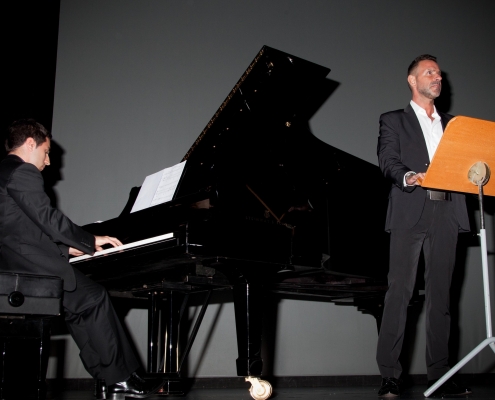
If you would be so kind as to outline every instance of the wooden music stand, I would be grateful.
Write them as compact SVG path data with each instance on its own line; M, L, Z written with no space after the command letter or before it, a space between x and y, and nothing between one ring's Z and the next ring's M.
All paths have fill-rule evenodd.
M487 338L460 361L424 393L425 398L429 396L485 347L490 346L495 353L495 339L492 332L486 236L484 224L483 195L495 196L495 179L490 180L490 168L495 168L495 122L459 116L452 119L448 124L426 174L421 183L422 187L466 193L478 193L480 208L480 233L485 309Z

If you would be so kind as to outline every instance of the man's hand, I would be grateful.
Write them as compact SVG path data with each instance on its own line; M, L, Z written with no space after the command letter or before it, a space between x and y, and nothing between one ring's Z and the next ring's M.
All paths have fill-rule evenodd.
M412 186L416 185L420 186L422 181L425 177L425 173L419 173L415 174L407 175L405 180L407 185Z
M75 248L71 247L69 247L69 255L76 257L84 255L85 253Z
M108 244L112 245L114 247L122 246L123 245L117 238L106 236L95 236L95 251L99 251L103 250L102 246Z

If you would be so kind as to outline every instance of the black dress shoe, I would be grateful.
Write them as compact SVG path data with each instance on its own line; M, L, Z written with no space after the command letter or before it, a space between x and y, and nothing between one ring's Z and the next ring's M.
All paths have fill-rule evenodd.
M106 384L104 379L95 379L94 394L94 395L97 400L106 400L107 390Z
M157 392L162 386L161 384L156 385L151 389L148 388L145 380L140 377L134 372L127 380L113 384L108 386L107 399L112 400L125 400L125 398L145 398Z
M472 393L471 389L467 387L457 384L453 379L449 379L430 395L430 397L442 398L455 397L459 397L468 395ZM428 383L428 387L430 387L438 381L436 380L429 380Z
M396 397L400 395L400 388L399 388L401 381L395 378L393 378L386 377L382 379L382 384L378 392L378 396L381 397L387 398Z

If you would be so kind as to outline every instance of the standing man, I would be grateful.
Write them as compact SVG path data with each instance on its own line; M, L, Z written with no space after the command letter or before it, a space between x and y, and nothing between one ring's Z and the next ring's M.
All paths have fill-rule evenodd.
M148 394L144 386L144 381L135 374L139 364L130 346L105 289L71 266L68 261L69 255L92 254L107 244L115 247L122 244L118 239L106 236L93 236L75 224L61 212L50 205L50 201L45 192L41 171L51 163L49 157L51 134L40 124L31 119L14 122L8 129L8 137L5 144L8 155L0 164L0 271L58 276L64 279L63 307L68 328L80 350L80 356L87 371L96 379L105 379L108 389L109 398L144 397Z
M403 341L408 305L414 289L418 262L422 248L425 260L426 330L426 358L428 382L429 387L448 371L448 344L450 329L449 293L455 258L458 233L470 231L464 194L422 189L419 182L424 176L443 134L446 125L453 116L436 111L434 100L440 95L442 84L441 71L433 55L420 55L409 65L407 81L413 97L406 109L381 114L378 147L379 164L384 176L392 181L385 227L390 234L390 262L384 312L377 346L377 361L383 380L378 395L382 397L394 397L399 395L399 380L402 370L399 360ZM450 379L435 394L455 395L470 394L470 388L461 388Z

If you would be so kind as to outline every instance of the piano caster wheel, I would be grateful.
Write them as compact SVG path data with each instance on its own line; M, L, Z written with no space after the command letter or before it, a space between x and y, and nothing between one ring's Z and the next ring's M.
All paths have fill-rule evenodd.
M256 400L266 400L271 396L272 392L272 386L268 381L262 380L256 377L246 377L245 380L250 382L252 386L250 387L249 391L252 398Z

